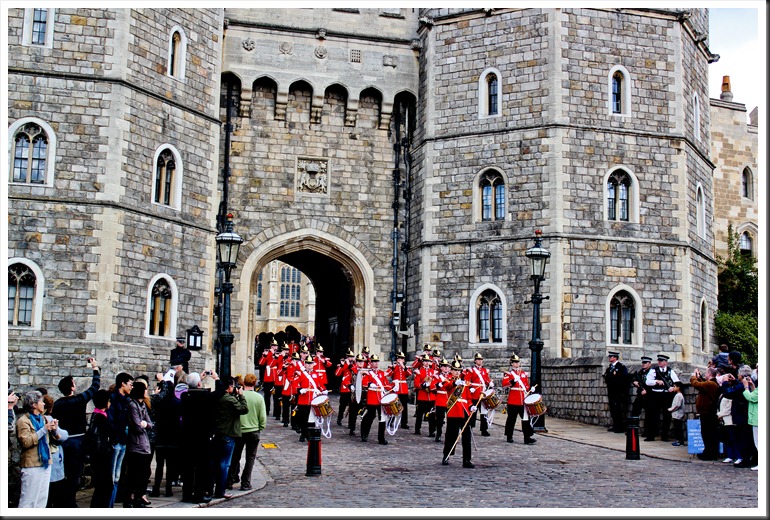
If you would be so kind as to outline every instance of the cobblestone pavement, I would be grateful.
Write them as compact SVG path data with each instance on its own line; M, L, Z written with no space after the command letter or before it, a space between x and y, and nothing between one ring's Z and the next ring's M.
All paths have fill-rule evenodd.
M758 508L758 472L718 462L702 461L689 457L686 447L675 447L660 441L641 443L641 460L626 460L625 436L606 432L605 428L546 418L548 433L536 434L537 444L524 445L522 432L517 428L513 444L506 443L503 434L504 415L497 413L490 437L482 437L475 426L474 437L478 449L473 452L474 469L463 468L460 447L448 466L441 466L443 444L427 437L427 424L423 424L423 436L416 436L410 431L400 430L393 436L386 435L388 446L378 445L376 422L366 444L360 441L360 435L348 436L348 429L332 424L332 438L322 438L322 475L306 477L307 443L298 441L298 435L270 417L262 438L252 484L257 490L238 496L228 501L208 506L216 508L381 508L383 514L397 508ZM728 482L732 482L729 493L716 492ZM337 396L331 396L336 415Z

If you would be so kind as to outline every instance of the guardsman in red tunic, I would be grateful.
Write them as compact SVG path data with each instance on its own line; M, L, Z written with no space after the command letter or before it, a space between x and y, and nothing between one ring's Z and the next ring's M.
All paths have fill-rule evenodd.
M285 365L288 366L289 354L288 345L283 345L279 354L277 354L273 361L273 367L275 375L275 380L274 387L272 392L273 396L273 417L277 420L282 420L282 392L285 381Z
M433 360L433 366L438 372L443 356L441 350L437 348L435 348L432 352L431 356Z
M323 380L323 384L326 386L328 383L327 377L327 373L326 369L332 366L332 361L325 357L323 347L319 344L316 349L314 358L315 364L315 370L322 374Z
M470 390L475 402L489 389L493 388L494 384L491 379L488 371L483 365L483 358L480 352L477 352L474 357L474 365L467 372L466 380L470 383ZM490 436L488 431L487 412L485 407L481 404L481 424L480 429L482 436ZM470 425L471 428L475 427L476 419L475 413Z
M411 367L415 372L422 368L422 363L423 359L426 354L430 355L432 350L430 344L425 344L423 348L423 352L415 355L415 359L412 363Z
M365 359L362 354L358 354L355 359L355 364L350 367L352 384L351 389L351 397L350 410L348 414L348 421L349 435L354 435L355 431L356 423L358 416L363 414L366 409L366 404L367 392L362 383L361 402L356 401L356 382L359 374L368 370L365 366Z
M427 354L423 356L422 364L422 368L415 373L414 382L414 386L416 394L417 408L417 413L414 434L421 435L421 428L423 419L427 416L429 428L429 436L435 435L435 414L431 413L435 400L435 393L431 392L431 385L437 374L436 370L433 366L433 360Z
M310 355L305 359L303 368L297 371L297 379L298 390L296 420L300 430L299 442L305 442L308 437L308 431L311 403L316 396L328 393L321 381L323 376L314 369L315 361Z
M400 351L396 353L396 361L395 365L390 366L386 372L387 377L390 378L399 399L403 407L400 428L409 429L408 422L408 403L409 389L407 379L412 373L412 370L405 365L405 354Z
M436 428L435 442L440 442L443 426L445 422L447 403L448 398L453 388L449 388L452 381L452 377L450 371L451 364L448 360L442 359L439 364L440 370L430 387L436 396L435 404Z
M379 358L375 354L369 357L371 367L363 377L363 384L367 391L367 410L362 419L361 428L361 438L362 442L367 442L370 429L375 416L379 419L378 438L379 444L386 445L389 443L385 438L386 421L382 419L381 404L381 399L383 395L391 390L392 386L388 381L384 371L379 369Z
M462 430L462 443L463 468L473 468L471 448L472 444L470 425L467 424L471 413L475 412L475 401L471 394L469 384L461 377L462 367L459 361L454 361L451 365L452 382L450 386L453 392L458 394L456 400L447 410L447 428L443 453L442 465L448 465L449 456L454 452L453 448Z
M533 444L537 441L533 438L533 430L529 419L524 420L524 400L530 390L530 386L527 373L520 368L520 358L515 354L510 357L511 370L503 374L502 387L510 387L507 403L507 417L505 425L505 433L507 442L513 443L512 437L516 423L517 417L522 417L522 428L525 444Z
M262 355L259 361L259 365L263 367L263 373L262 386L264 394L266 416L270 416L271 412L272 397L272 393L275 383L275 370L273 364L278 353L277 351L278 347L277 343L272 343L268 350L263 351Z
M335 371L335 376L341 379L339 391L340 392L339 409L337 421L337 425L341 426L345 410L351 405L351 388L354 383L352 367L355 366L355 354L350 350L348 350L345 358L341 359ZM354 413L352 405L349 413ZM355 422L352 423L355 427Z
M370 349L366 346L364 346L360 354L364 359L364 368L371 368L370 357Z
M293 398L296 394L297 388L295 378L296 371L301 364L299 352L294 352L284 364L284 383L282 393L283 421L283 426L287 427L291 424L292 428L298 431L294 417L293 410L295 403Z

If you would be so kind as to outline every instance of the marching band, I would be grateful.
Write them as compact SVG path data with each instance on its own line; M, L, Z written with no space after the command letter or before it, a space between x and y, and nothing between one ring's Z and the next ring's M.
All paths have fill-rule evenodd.
M410 377L416 406L414 434L420 435L423 420L428 422L428 433L438 444L445 432L442 464L447 465L460 442L462 451L462 467L473 468L471 453L473 429L478 419L482 436L488 436L494 413L502 401L495 393L495 386L480 352L474 355L472 367L464 367L460 354L455 354L451 362L444 358L440 350L427 345L410 366L406 366L406 356L401 352L395 353L395 362L384 370L380 369L380 359L366 347L357 355L349 349L332 370L332 360L325 356L322 345L317 345L312 355L307 345L291 342L280 347L276 342L265 349L257 363L262 369L261 389L265 392L266 413L298 433L300 442L308 440L308 428L314 426L321 428L322 434L330 438L334 411L328 397L327 371L331 369L340 382L339 410L336 415L336 426L345 426L354 436L358 416L362 415L360 434L361 442L368 442L369 433L376 417L378 424L378 444L387 446L386 433L393 436L399 428L409 429ZM502 413L507 414L504 433L507 442L512 443L516 420L521 417L525 444L535 444L531 421L546 412L542 399L529 384L528 374L521 369L519 357L514 354L510 359L510 370L503 374L501 388L507 390L506 406ZM347 416L347 425L342 424Z

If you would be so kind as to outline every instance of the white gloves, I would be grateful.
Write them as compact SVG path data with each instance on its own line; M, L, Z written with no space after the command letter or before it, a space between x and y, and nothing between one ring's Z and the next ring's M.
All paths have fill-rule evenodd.
M470 408L471 412L476 412L477 410L477 406L473 405Z
M470 391L472 393L474 393L479 389L475 387L473 388L471 388Z
M465 381L461 380L458 379L455 383L456 386L466 386L467 383Z
M372 389L377 389L377 385L373 383L370 383L369 388Z
M328 390L325 390L321 392L324 395L328 395L329 391L328 393Z
M494 383L493 381L489 383L488 388L492 388L494 387Z
M299 390L300 395L301 394L304 394L308 392L308 389L303 389L305 388Z

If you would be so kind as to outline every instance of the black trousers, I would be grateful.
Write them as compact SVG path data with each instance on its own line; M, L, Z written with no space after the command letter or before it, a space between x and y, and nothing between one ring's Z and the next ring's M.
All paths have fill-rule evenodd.
M271 403L272 399L271 392L275 385L274 382L263 382L262 386L264 394L265 407L266 415L270 417L271 411Z
M430 401L417 401L417 415L415 423L415 432L419 433L421 429L423 418L424 420L426 413L429 427L429 435L433 435L435 431L435 414L429 413L433 407L434 402Z
M311 405L297 405L296 409L296 413L294 417L294 423L300 430L300 439L306 440L308 437L308 420L309 420Z
M660 433L661 439L668 440L671 421L671 414L668 410L673 400L673 393L668 391L656 392L651 391L647 395L651 397L649 403L648 414L645 418L646 423L645 434L645 438L654 438Z
M400 428L409 429L408 422L408 403L409 397L408 393L404 394L398 394L399 401L400 401L403 407L402 415L401 419Z
M461 418L455 418L451 417L447 418L447 428L443 452L444 460L447 460L464 424L466 423L467 417ZM471 451L472 447L472 442L470 424L463 431L461 440L462 448L462 454L463 462L471 462L472 455Z
M367 438L371 428L373 422L375 417L379 420L381 419L381 407L378 403L378 405L367 405L366 410L362 419L361 426L361 434L362 438ZM383 438L378 440L384 440L384 435Z
M156 463L153 491L155 493L159 493L160 487L164 472L164 464L166 469L166 484L165 488L167 493L172 493L172 482L178 478L179 474L179 457L180 455L179 448L174 446L158 446L155 451Z
M647 414L649 390L646 395L642 395L641 393L637 393L632 405L631 415L636 417L640 417L643 410Z
M187 501L200 498L212 492L213 484L213 477L215 473L212 462L213 458L213 440L205 437L189 437L189 431L184 440L182 448L184 454L181 458L182 481L183 487L183 500Z
M291 419L291 395L282 395L281 400L282 417L284 425L289 424L291 421L293 426L293 422Z
M525 440L532 438L534 433L531 423L529 419L525 420L524 417L524 405L521 406L508 404L506 409L507 417L505 425L505 434L506 438L512 438L514 431L516 422L518 417L522 417L522 429Z
M446 406L436 406L435 420L436 422L436 439L440 439L445 422L447 409Z
M274 387L274 392L272 396L273 402L273 406L274 418L280 420L282 417L282 402L281 387Z
M628 398L627 392L620 392L616 390L608 390L608 399L613 431L618 432L625 432L625 409Z
M344 414L345 410L350 407L349 413L352 413L352 407L351 405L352 401L350 392L340 393L339 405L339 409L338 413L337 422L341 424Z
M718 421L715 413L700 414L701 432L704 444L703 457L713 458L717 458L719 454Z
M362 405L358 403L353 399L351 393L351 400L349 405L348 420L348 428L352 434L355 430L359 412L362 408Z

